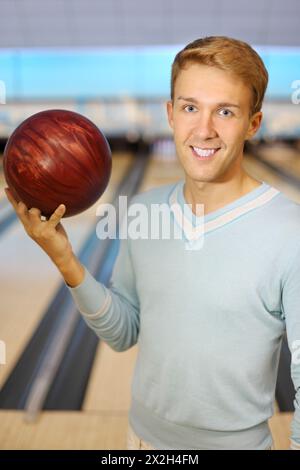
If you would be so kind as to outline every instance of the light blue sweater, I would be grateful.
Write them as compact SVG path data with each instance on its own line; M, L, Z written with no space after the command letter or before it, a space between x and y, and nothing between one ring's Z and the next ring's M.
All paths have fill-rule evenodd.
M290 349L300 337L300 206L263 181L260 186L231 203L203 217L195 217L190 208L180 217L185 202L183 192L184 181L175 184L161 187L136 196L132 202L145 204L149 209L151 204L166 204L177 231L185 235L180 239L122 239L109 290L95 280L86 269L84 281L79 286L69 289L82 315L96 334L116 351L124 351L138 343L138 354L134 373L129 421L136 434L157 449L265 449L273 443L267 421L272 416L281 341L286 329ZM296 392L294 417L292 425L292 440L300 445L300 364L292 360L291 373ZM199 234L192 228L203 226L204 232Z

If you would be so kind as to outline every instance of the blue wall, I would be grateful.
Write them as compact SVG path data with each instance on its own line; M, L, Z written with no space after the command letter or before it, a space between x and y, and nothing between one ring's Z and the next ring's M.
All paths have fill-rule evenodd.
M6 86L7 100L56 98L69 99L104 98L130 96L142 98L169 97L170 71L171 65L175 55L182 46L170 47L122 48L64 50L58 49L0 50L0 80L4 81ZM267 95L270 99L286 99L290 101L292 90L291 85L294 80L300 79L300 48L271 48L255 47L263 59L269 72L270 80Z

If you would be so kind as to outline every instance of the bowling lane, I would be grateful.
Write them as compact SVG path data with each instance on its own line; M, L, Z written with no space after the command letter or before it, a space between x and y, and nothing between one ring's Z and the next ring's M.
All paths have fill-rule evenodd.
M246 153L244 160L244 166L245 170L255 178L262 180L275 187L281 191L294 201L300 204L300 190L296 188L281 177L276 171L269 168L263 163L258 160L252 155L250 153ZM287 160L282 157L281 163L279 166L279 168L285 169ZM300 181L300 171L294 175L299 177ZM269 158L271 161L271 154Z
M0 368L0 386L4 383L10 372L39 322L61 281L61 276L55 267L50 261L45 253L26 235L18 220L4 234L0 239L0 263L2 268L0 273L1 293L0 322L1 339L6 345L6 364ZM96 204L82 214L72 218L68 218L63 221L75 251L77 253L95 221L95 210ZM106 191L100 200L103 204L110 201L118 184L132 161L132 156L128 154L113 154L113 167L111 179Z
M292 175L296 175L300 178L300 150L296 146L292 146L288 143L283 141L276 141L271 143L265 144L259 146L259 155L264 161L269 162L275 166L280 169L284 169L287 173Z
M128 424L127 414L108 414L92 412L59 412L55 411L45 412L41 414L37 423L27 424L23 418L23 412L17 411L5 411L0 412L1 425L0 436L0 450L7 450L97 450L101 449L106 450L115 450L126 449L126 436Z

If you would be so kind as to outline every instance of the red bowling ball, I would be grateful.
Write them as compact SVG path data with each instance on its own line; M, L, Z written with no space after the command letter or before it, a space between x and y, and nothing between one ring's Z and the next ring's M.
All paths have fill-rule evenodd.
M14 130L5 147L3 159L3 166L6 182L17 201L22 201L28 208L35 207L39 208L44 216L49 217L61 203L65 204L66 210L64 217L72 216L85 210L95 203L105 190L109 181L111 170L111 153L109 145L104 135L89 119L77 113L66 110L46 110L33 115L25 120Z

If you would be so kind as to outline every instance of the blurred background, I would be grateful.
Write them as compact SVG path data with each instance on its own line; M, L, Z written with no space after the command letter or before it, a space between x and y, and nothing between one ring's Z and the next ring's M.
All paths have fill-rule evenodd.
M121 193L128 194L175 181L182 177L166 116L165 103L169 98L171 64L177 52L189 42L197 38L212 35L225 35L249 42L262 57L269 73L270 80L263 108L264 118L263 124L255 139L247 144L244 165L248 172L284 192L295 201L300 202L300 35L299 31L300 3L296 0L279 1L187 0L183 3L172 0L22 0L0 0L0 156L4 150L7 139L18 124L34 113L48 109L67 109L81 113L93 121L105 134L111 146L113 158L112 179L100 202L112 202ZM89 331L70 300L70 296L58 273L47 257L26 235L4 195L5 184L0 157L0 420L0 449L125 449L131 381L137 350L136 346L123 353L116 353ZM94 206L85 212L64 222L75 251L100 281L108 283L118 248L117 241L105 246L94 238L97 220ZM275 413L270 422L276 449L288 449L294 392L290 377L290 354L285 340L282 347L274 407Z

